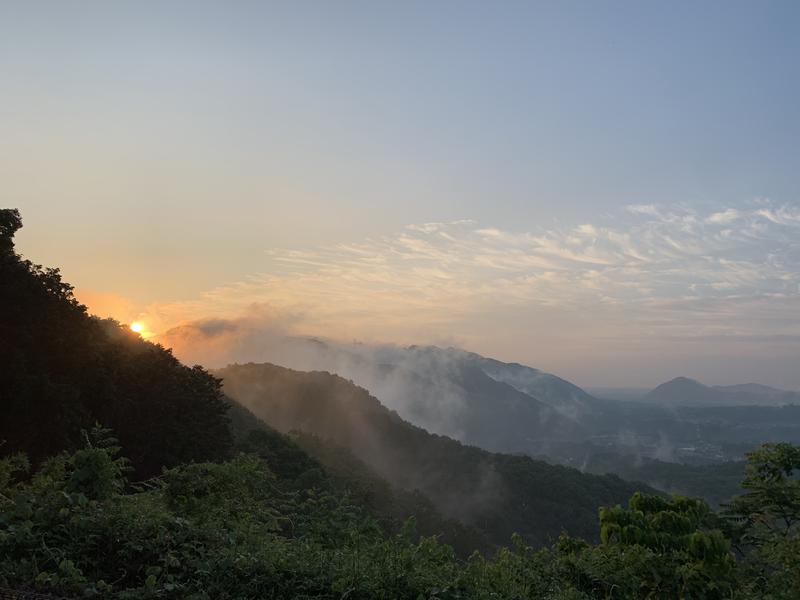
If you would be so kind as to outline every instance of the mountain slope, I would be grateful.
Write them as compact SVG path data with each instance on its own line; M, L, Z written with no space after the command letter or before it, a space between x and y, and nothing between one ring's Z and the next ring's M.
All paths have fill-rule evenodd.
M238 451L257 455L266 460L270 471L278 477L277 484L289 491L305 489L329 490L362 508L379 522L390 534L399 532L408 518L414 518L417 531L424 536L438 536L442 542L449 544L462 556L467 556L476 550L486 553L494 549L485 536L455 520L445 518L427 497L417 491L411 492L393 486L347 449L315 436L295 431L290 436L276 431L235 400L230 400L229 416Z
M554 409L563 415L579 422L597 413L600 409L599 401L579 387L554 375L517 363L506 363L472 353L467 353L466 359L480 368L489 376L496 380L507 384L524 393L536 398Z
M279 431L301 430L345 447L391 483L407 490L419 489L446 515L483 530L494 543L505 543L513 532L519 532L530 543L541 545L556 538L563 529L591 540L597 537L596 506L621 503L634 491L643 487L625 482L616 477L585 475L574 469L550 465L527 457L492 453L428 432L405 421L396 413L387 409L367 391L340 377L322 372L304 373L272 365L252 364L230 366L215 373L222 378L225 392Z
M478 365L466 360L449 361L436 356L437 349L427 357L416 358L421 363L426 363L426 369L412 370L406 366L382 365L384 379L373 383L377 398L390 398L393 404L400 404L397 397L401 393L406 394L402 416L411 422L427 429L426 425L431 425L434 432L447 435L465 443L478 446L490 451L539 452L548 448L552 442L570 440L583 437L585 432L580 424L546 404L505 382L491 377Z

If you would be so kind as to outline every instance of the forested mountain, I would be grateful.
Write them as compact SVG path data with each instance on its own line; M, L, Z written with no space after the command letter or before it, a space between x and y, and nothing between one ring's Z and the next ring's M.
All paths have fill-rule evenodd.
M13 235L23 225L18 211L0 210L0 363L2 367L0 438L0 454L23 450L35 462L66 449L79 448L84 441L80 431L100 422L114 430L140 478L156 474L165 466L169 467L189 461L215 460L230 456L231 441L226 414L227 406L217 381L200 368L183 366L166 348L146 342L119 323L90 316L73 295L72 286L62 281L58 269L44 268L20 257L14 250Z
M555 443L584 439L589 434L595 399L565 380L528 367L506 364L455 348L441 348L433 346L374 346L358 344L348 345L312 338L287 337L278 343L266 344L252 353L267 362L303 371L320 370L338 374L367 389L386 406L408 421L429 431L492 451L535 453L545 452Z
M347 449L308 433L293 430L290 435L282 434L266 424L241 404L231 398L229 414L236 451L257 455L266 461L271 472L278 476L283 485L288 482L290 488L324 489L348 500L373 517L389 532L398 533L407 519L414 518L417 531L424 536L438 536L442 542L449 544L463 557L476 550L489 553L497 547L486 536L454 519L445 518L427 497L417 490L409 491L393 486Z
M396 363L381 363L371 378L375 394L382 402L385 396L388 404L402 407L401 415L412 423L471 445L475 445L491 451L532 453L546 449L551 443L583 438L588 433L579 422L549 405L505 382L492 377L476 362L467 358L464 353L436 348L412 348L407 349L404 359Z
M323 372L305 373L267 364L231 365L214 373L223 379L225 392L280 431L300 430L345 447L393 484L408 490L418 489L432 500L441 512L482 530L494 543L501 543L516 531L529 543L540 545L553 541L562 530L587 539L596 539L596 505L618 503L643 485L634 485L612 476L583 475L574 469L549 464L526 456L491 453L424 430L410 424L385 407L365 390L338 376Z
M506 383L518 390L542 401L564 415L579 422L586 423L602 409L603 403L569 381L537 369L516 363L507 363L467 352L465 359L481 368L487 375L500 382Z
M745 384L725 386L707 386L695 380L683 377L678 377L656 387L645 396L646 401L665 407L683 406L696 407L753 406L780 406L790 404L800 404L800 393L781 390L767 386L756 384Z
M289 337L268 346L261 355L272 357L279 364L303 370L325 370L339 374L365 388L383 404L414 425L490 451L520 453L541 457L551 462L584 469L591 464L628 478L634 477L629 457L651 461L642 473L646 482L667 481L682 488L681 480L689 484L687 489L717 503L723 490L737 488L712 476L706 489L702 488L703 477L695 477L693 468L709 464L741 461L745 451L764 441L800 441L798 421L790 406L689 406L644 402L628 402L594 397L567 380L521 364L507 363L455 348L427 346L392 346L348 345L317 339ZM754 385L711 388L692 382L676 385L719 396L735 394L738 403L748 395L759 394L766 398L790 398L763 386ZM664 472L659 463L674 463L668 478L652 477L653 471ZM685 479L680 476L680 463L689 463ZM691 404L691 389L682 398L678 403ZM620 458L619 463L606 459L615 452ZM667 492L677 488L665 485Z

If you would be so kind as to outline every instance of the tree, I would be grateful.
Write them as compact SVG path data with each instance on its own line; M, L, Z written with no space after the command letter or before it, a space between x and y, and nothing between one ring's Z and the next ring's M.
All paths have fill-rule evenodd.
M4 257L13 251L13 236L22 226L22 220L18 209L0 209L0 256Z
M640 546L652 551L655 560L648 562L652 577L642 574L641 582L664 597L719 598L728 597L735 584L734 571L735 565L729 541L722 532L719 520L703 500L678 496L668 499L658 496L637 493L629 500L629 510L600 508L601 539L605 545Z
M747 456L746 474L742 484L747 493L736 497L725 507L724 514L732 523L732 536L741 553L745 555L745 564L749 570L749 580L759 598L784 599L796 598L800 585L800 482L797 477L800 472L800 448L787 443L763 444Z

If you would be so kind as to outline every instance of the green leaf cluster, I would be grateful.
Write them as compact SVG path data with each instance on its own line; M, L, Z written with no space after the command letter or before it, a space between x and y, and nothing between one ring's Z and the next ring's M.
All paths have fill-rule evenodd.
M749 486L780 504L756 506L748 496L736 500L724 519L699 500L634 494L628 507L600 508L601 544L595 545L564 535L549 549L532 549L517 535L490 558L476 552L466 560L435 537L419 537L414 519L392 533L322 475L322 487L304 485L303 472L285 480L276 476L267 459L255 454L240 454L227 462L189 464L166 470L158 477L133 485L126 481L127 466L108 431L99 428L85 436L85 446L72 454L63 453L46 461L31 475L27 459L17 454L0 462L0 586L86 597L131 598L442 598L520 598L783 599L796 598L798 534L793 528L799 516L786 506L797 506L794 447L764 447L751 454ZM737 558L731 540L749 544L749 551ZM788 517L793 526L780 525Z

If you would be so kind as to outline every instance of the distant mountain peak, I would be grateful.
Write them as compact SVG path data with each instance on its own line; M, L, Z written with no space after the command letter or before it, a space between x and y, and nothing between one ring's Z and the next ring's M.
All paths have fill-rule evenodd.
M764 406L788 404L800 400L800 395L753 383L723 386L707 386L694 379L681 376L661 384L648 393L645 398L653 402L666 406Z

